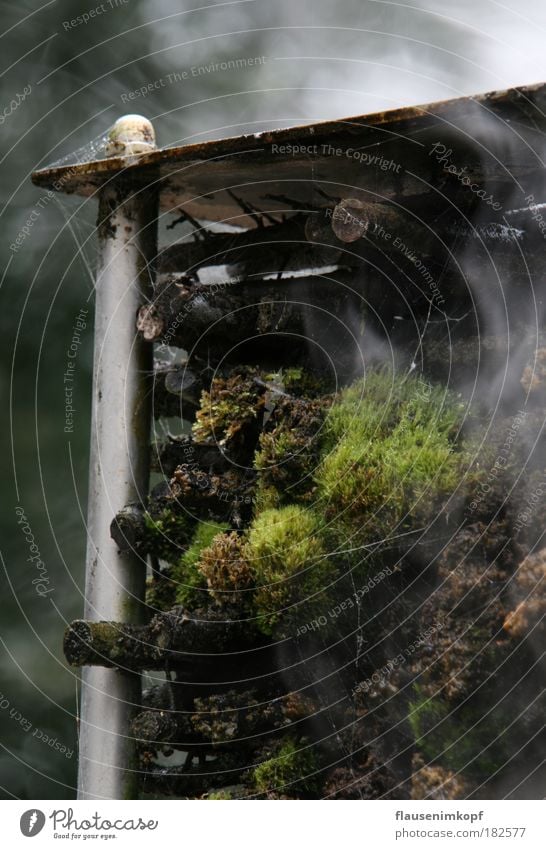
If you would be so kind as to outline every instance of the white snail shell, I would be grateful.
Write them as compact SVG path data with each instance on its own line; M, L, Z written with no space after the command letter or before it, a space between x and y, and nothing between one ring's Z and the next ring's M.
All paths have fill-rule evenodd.
M108 156L121 156L145 153L155 149L155 132L152 124L147 118L133 113L119 118L108 133L108 140L106 146L106 152Z

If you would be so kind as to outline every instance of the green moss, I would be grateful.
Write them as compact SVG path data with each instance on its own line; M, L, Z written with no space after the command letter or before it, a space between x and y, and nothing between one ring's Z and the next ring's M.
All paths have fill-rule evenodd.
M281 400L276 406L266 431L260 435L258 450L255 455L254 465L259 472L258 498L275 490L279 502L311 501L315 485L313 473L318 461L320 447L318 438L326 412L326 403L325 399L315 400L291 398Z
M248 606L251 602L251 592L253 581L253 575L250 565L244 555L244 545L241 536L236 532L217 534L212 541L211 545L202 550L199 557L198 568L206 581L206 585L212 598L219 603L239 604L244 607Z
M252 779L254 785L259 793L269 793L277 791L292 794L296 791L302 793L312 794L317 792L319 785L318 777L312 774L317 771L317 759L315 754L309 747L305 748L304 740L297 742L291 738L287 738L283 743L275 756L263 762L253 770Z
M264 633L269 634L281 619L289 618L295 611L286 609L297 605L299 616L305 604L305 616L309 616L318 607L322 612L325 604L324 590L331 580L331 567L327 557L322 534L323 526L320 517L311 510L295 505L289 505L282 508L265 510L254 519L248 533L245 555L253 571L256 588L254 599L259 626Z
M426 698L418 685L414 685L414 697L409 703L409 722L416 744L427 760L437 762L449 769L458 771L463 770L468 774L483 779L488 778L506 762L508 756L503 733L510 721L503 710L498 707L484 714L483 707L464 706L460 708L455 708L440 697Z
M316 375L300 367L294 367L290 368L283 368L276 372L270 373L264 375L264 381L268 384L279 389L283 392L298 396L314 396L325 391L325 385L324 378Z
M263 481L259 480L255 491L255 515L257 515L263 511L281 506L281 496L275 487L265 484Z
M208 800L231 800L232 796L230 792L226 790L221 790L209 793L206 798Z
M195 525L195 520L184 513L178 513L172 510L165 509L153 516L149 512L145 513L146 542L144 547L148 553L165 560L174 560L179 559L181 552L185 549L192 537Z
M341 538L358 536L360 543L385 538L391 532L399 534L435 516L443 499L455 490L460 481L466 455L454 442L465 406L454 396L417 378L397 378L387 369L370 374L343 391L329 411L325 422L322 457L316 475L319 496L326 514Z
M227 378L215 378L212 382L210 391L203 391L200 404L192 430L195 443L215 443L224 448L233 442L240 443L244 442L246 433L249 427L253 428L257 426L258 415L264 407L263 391L255 381L255 374L251 369L239 373L235 373Z
M214 538L219 534L228 530L229 525L212 522L200 522L195 529L193 537L189 546L184 554L173 568L171 574L172 578L176 585L176 601L189 607L203 603L204 595L207 586L205 576L197 569L201 553L205 549L210 546Z

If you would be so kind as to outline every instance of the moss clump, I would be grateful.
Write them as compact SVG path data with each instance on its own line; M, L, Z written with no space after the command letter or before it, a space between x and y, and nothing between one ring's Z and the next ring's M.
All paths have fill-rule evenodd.
M256 375L251 369L246 372L233 374L226 378L216 378L212 381L210 391L203 391L200 404L192 430L194 439L197 444L217 444L221 449L239 452L253 451L258 434L259 418L264 406L264 390L256 380Z
M391 533L403 533L415 524L436 517L443 499L455 490L461 479L465 456L453 443L465 408L459 399L416 378L400 378L385 369L371 374L343 391L326 417L322 459L316 475L319 496L323 499L326 514L341 537L357 537L361 543L385 538Z
M266 485L262 481L258 480L258 484L255 491L255 514L257 515L263 511L281 506L281 501L282 497L275 487Z
M544 636L546 629L545 615L546 611L546 548L542 548L535 554L528 555L521 564L509 589L513 608L507 615L503 623L504 630L512 637L521 638L527 634L532 633L536 639Z
M289 621L292 611L286 609L305 604L306 615L311 615L313 609L324 607L324 590L331 581L331 565L327 557L322 534L323 528L320 517L310 510L297 505L290 505L275 509L265 510L256 517L249 529L245 551L252 568L256 586L254 601L260 629L267 634L272 634L275 625L282 619Z
M317 397L320 394L326 391L325 381L324 377L311 372L301 367L283 368L276 372L264 374L264 382L275 390L287 393L293 396Z
M211 522L201 522L197 526L190 544L186 551L171 571L172 580L176 583L176 601L181 604L190 607L195 604L199 605L203 598L203 591L207 589L205 576L198 570L198 565L202 551L211 545L214 538L228 529L228 525Z
M511 721L500 707L484 713L483 706L454 708L438 696L430 698L424 697L419 686L414 684L414 698L409 703L409 723L414 735L417 746L427 760L439 763L447 769L457 771L462 770L469 775L482 779L490 777L504 764L508 757L504 739L504 731Z
M179 558L181 553L187 546L192 537L195 526L195 520L191 517L184 513L178 513L165 507L155 515L147 511L144 516L146 539L145 546L146 552L164 560L175 560Z
M200 573L204 577L211 596L217 601L222 602L247 604L250 600L250 592L253 582L253 577L250 565L243 552L243 543L240 535L235 532L216 534L211 544L200 552L198 567Z
M263 762L253 770L252 781L257 791L264 794L269 794L285 790L291 797L295 793L308 794L312 795L318 791L319 781L315 773L318 768L316 755L310 748L306 748L303 740L297 742L291 738L287 738L274 756Z
M224 790L215 791L210 793L206 796L206 800L230 800L233 798L230 791Z
M412 758L411 800L450 800L465 799L469 796L470 788L462 775L438 765L427 765L421 755L417 753Z
M310 500L315 486L313 474L318 461L320 447L318 438L326 412L326 400L283 399L277 405L268 424L268 429L260 435L259 448L255 455L254 466L259 472L259 493L268 493L268 498L273 490L280 502Z

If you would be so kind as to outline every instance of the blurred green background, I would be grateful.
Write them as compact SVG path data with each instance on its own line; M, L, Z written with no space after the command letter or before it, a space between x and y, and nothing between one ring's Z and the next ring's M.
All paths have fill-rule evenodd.
M0 677L0 793L3 798L69 798L75 795L78 680L63 660L61 644L65 624L82 612L92 341L92 276L96 247L93 235L96 205L66 196L53 199L30 183L30 172L74 153L105 132L122 113L139 112L153 120L161 146L349 115L539 81L546 76L542 49L546 7L531 0L451 2L413 0L412 5L375 0L306 0L238 0L214 4L167 0L107 0L103 3L54 0L44 3L0 3L2 222L0 245L2 265L0 323L3 447L2 456ZM89 320L80 337L74 385L74 432L64 433L64 377L74 321L81 309L88 309ZM211 63L265 56L263 61L224 72L210 69ZM48 593L41 598L31 580L37 577L36 550L44 564ZM22 508L37 548L30 549L16 507ZM31 215L33 223L16 252L9 249ZM164 79L146 95L129 93ZM88 148L67 161L91 155Z

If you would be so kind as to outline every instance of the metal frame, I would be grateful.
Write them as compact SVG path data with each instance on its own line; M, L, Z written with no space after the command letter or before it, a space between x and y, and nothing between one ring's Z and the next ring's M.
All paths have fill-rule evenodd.
M100 256L96 287L93 399L88 515L88 541L86 562L85 617L92 621L139 622L144 596L146 563L133 552L120 553L110 536L110 526L113 516L128 503L144 502L148 490L151 405L152 346L136 336L135 316L151 290L151 276L157 250L157 192L152 188L134 190L122 176L100 190L99 233ZM140 676L133 672L95 667L82 670L82 697L79 749L78 799L134 798L138 776L135 744L130 734L130 718L140 703Z

